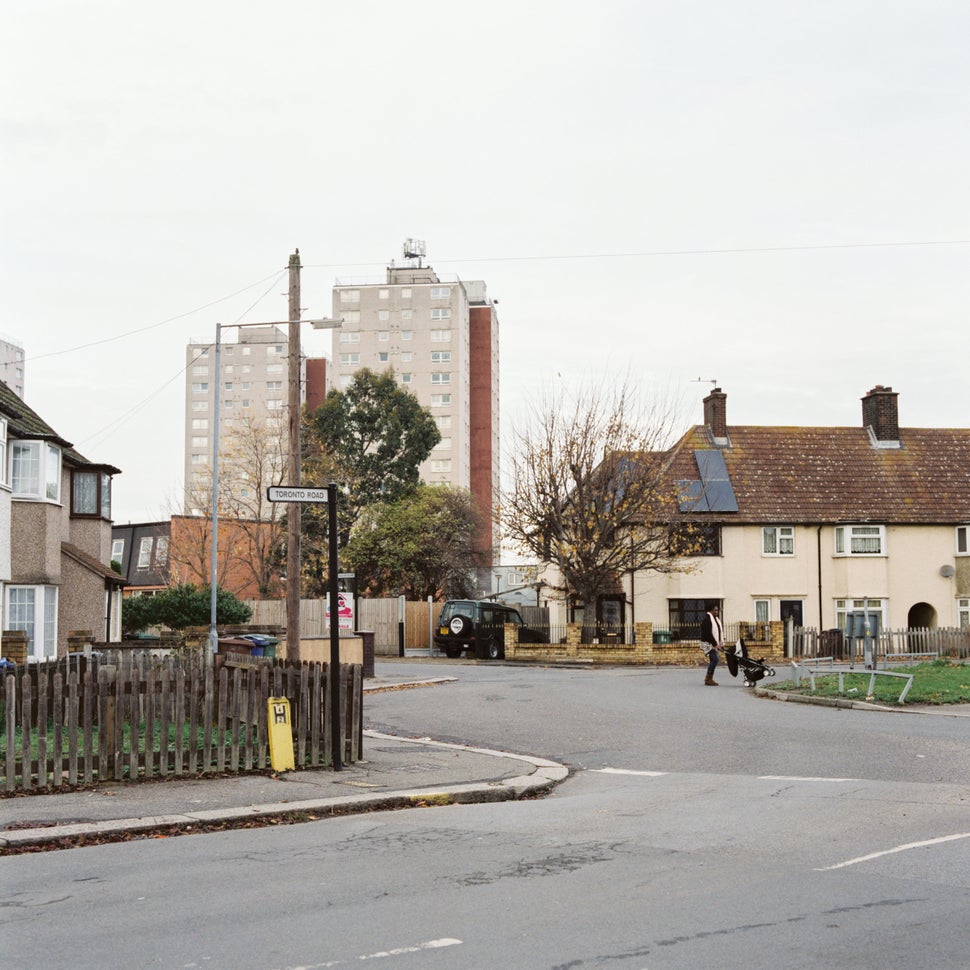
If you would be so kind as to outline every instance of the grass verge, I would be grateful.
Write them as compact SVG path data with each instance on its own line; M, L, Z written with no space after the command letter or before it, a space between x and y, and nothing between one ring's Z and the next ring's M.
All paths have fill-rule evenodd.
M920 704L940 705L970 703L970 666L945 660L938 660L928 663L888 668L892 671L914 675L913 684L903 705ZM882 704L898 706L898 699L905 682L897 678L885 678L877 676L873 694L868 694L870 672L863 671L844 672L844 693L839 695L839 675L815 676L816 689L813 693L806 677L797 687L792 680L770 685L772 691L791 692L822 697L844 696L850 699L863 699Z

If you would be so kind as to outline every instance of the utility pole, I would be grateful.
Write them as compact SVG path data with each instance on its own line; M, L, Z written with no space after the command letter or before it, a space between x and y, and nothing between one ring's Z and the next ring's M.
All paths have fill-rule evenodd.
M288 484L295 487L301 484L302 459L301 450L301 339L300 335L301 301L300 279L301 265L299 253L297 248L289 259L288 348L288 413L289 451ZM289 503L287 518L286 597L287 631L286 644L286 658L291 661L300 662L301 552L301 535L302 519L300 502Z

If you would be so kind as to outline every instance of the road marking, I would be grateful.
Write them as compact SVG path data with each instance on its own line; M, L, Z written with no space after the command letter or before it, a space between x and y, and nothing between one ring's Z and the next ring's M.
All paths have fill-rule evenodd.
M889 849L848 860L831 866L816 868L816 871L829 871L844 868L884 856L918 848L940 844L952 841L970 838L970 832L905 844Z
M622 769L612 768L607 767L602 769L589 769L595 772L602 773L637 776L656 777L664 776L668 772L658 771L642 771Z
M383 958L392 956L403 955L456 945L461 945L463 941L451 938L441 938L416 945L392 949L358 956L354 960L365 960ZM303 965L296 967L289 967L285 970L322 970L348 964L349 960L336 960L310 965Z
M860 780L853 778L829 777L801 776L790 776L768 775L766 776L758 776L758 780L795 781L812 782L816 781L821 782L851 782Z

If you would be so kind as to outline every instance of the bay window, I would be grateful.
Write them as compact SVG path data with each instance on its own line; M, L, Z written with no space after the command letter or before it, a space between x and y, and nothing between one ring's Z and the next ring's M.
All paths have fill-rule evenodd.
M71 514L77 516L99 516L106 519L111 518L111 477L106 471L76 470L72 474L72 495Z
M11 484L14 498L45 500L56 502L60 501L61 450L48 441L12 441L11 448Z

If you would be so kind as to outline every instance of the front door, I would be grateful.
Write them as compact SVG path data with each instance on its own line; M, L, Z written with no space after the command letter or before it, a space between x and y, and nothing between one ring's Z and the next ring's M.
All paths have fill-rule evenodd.
M786 655L789 655L789 620L791 620L793 627L798 628L803 627L803 601L799 600L780 600L780 617L784 624L784 639Z

